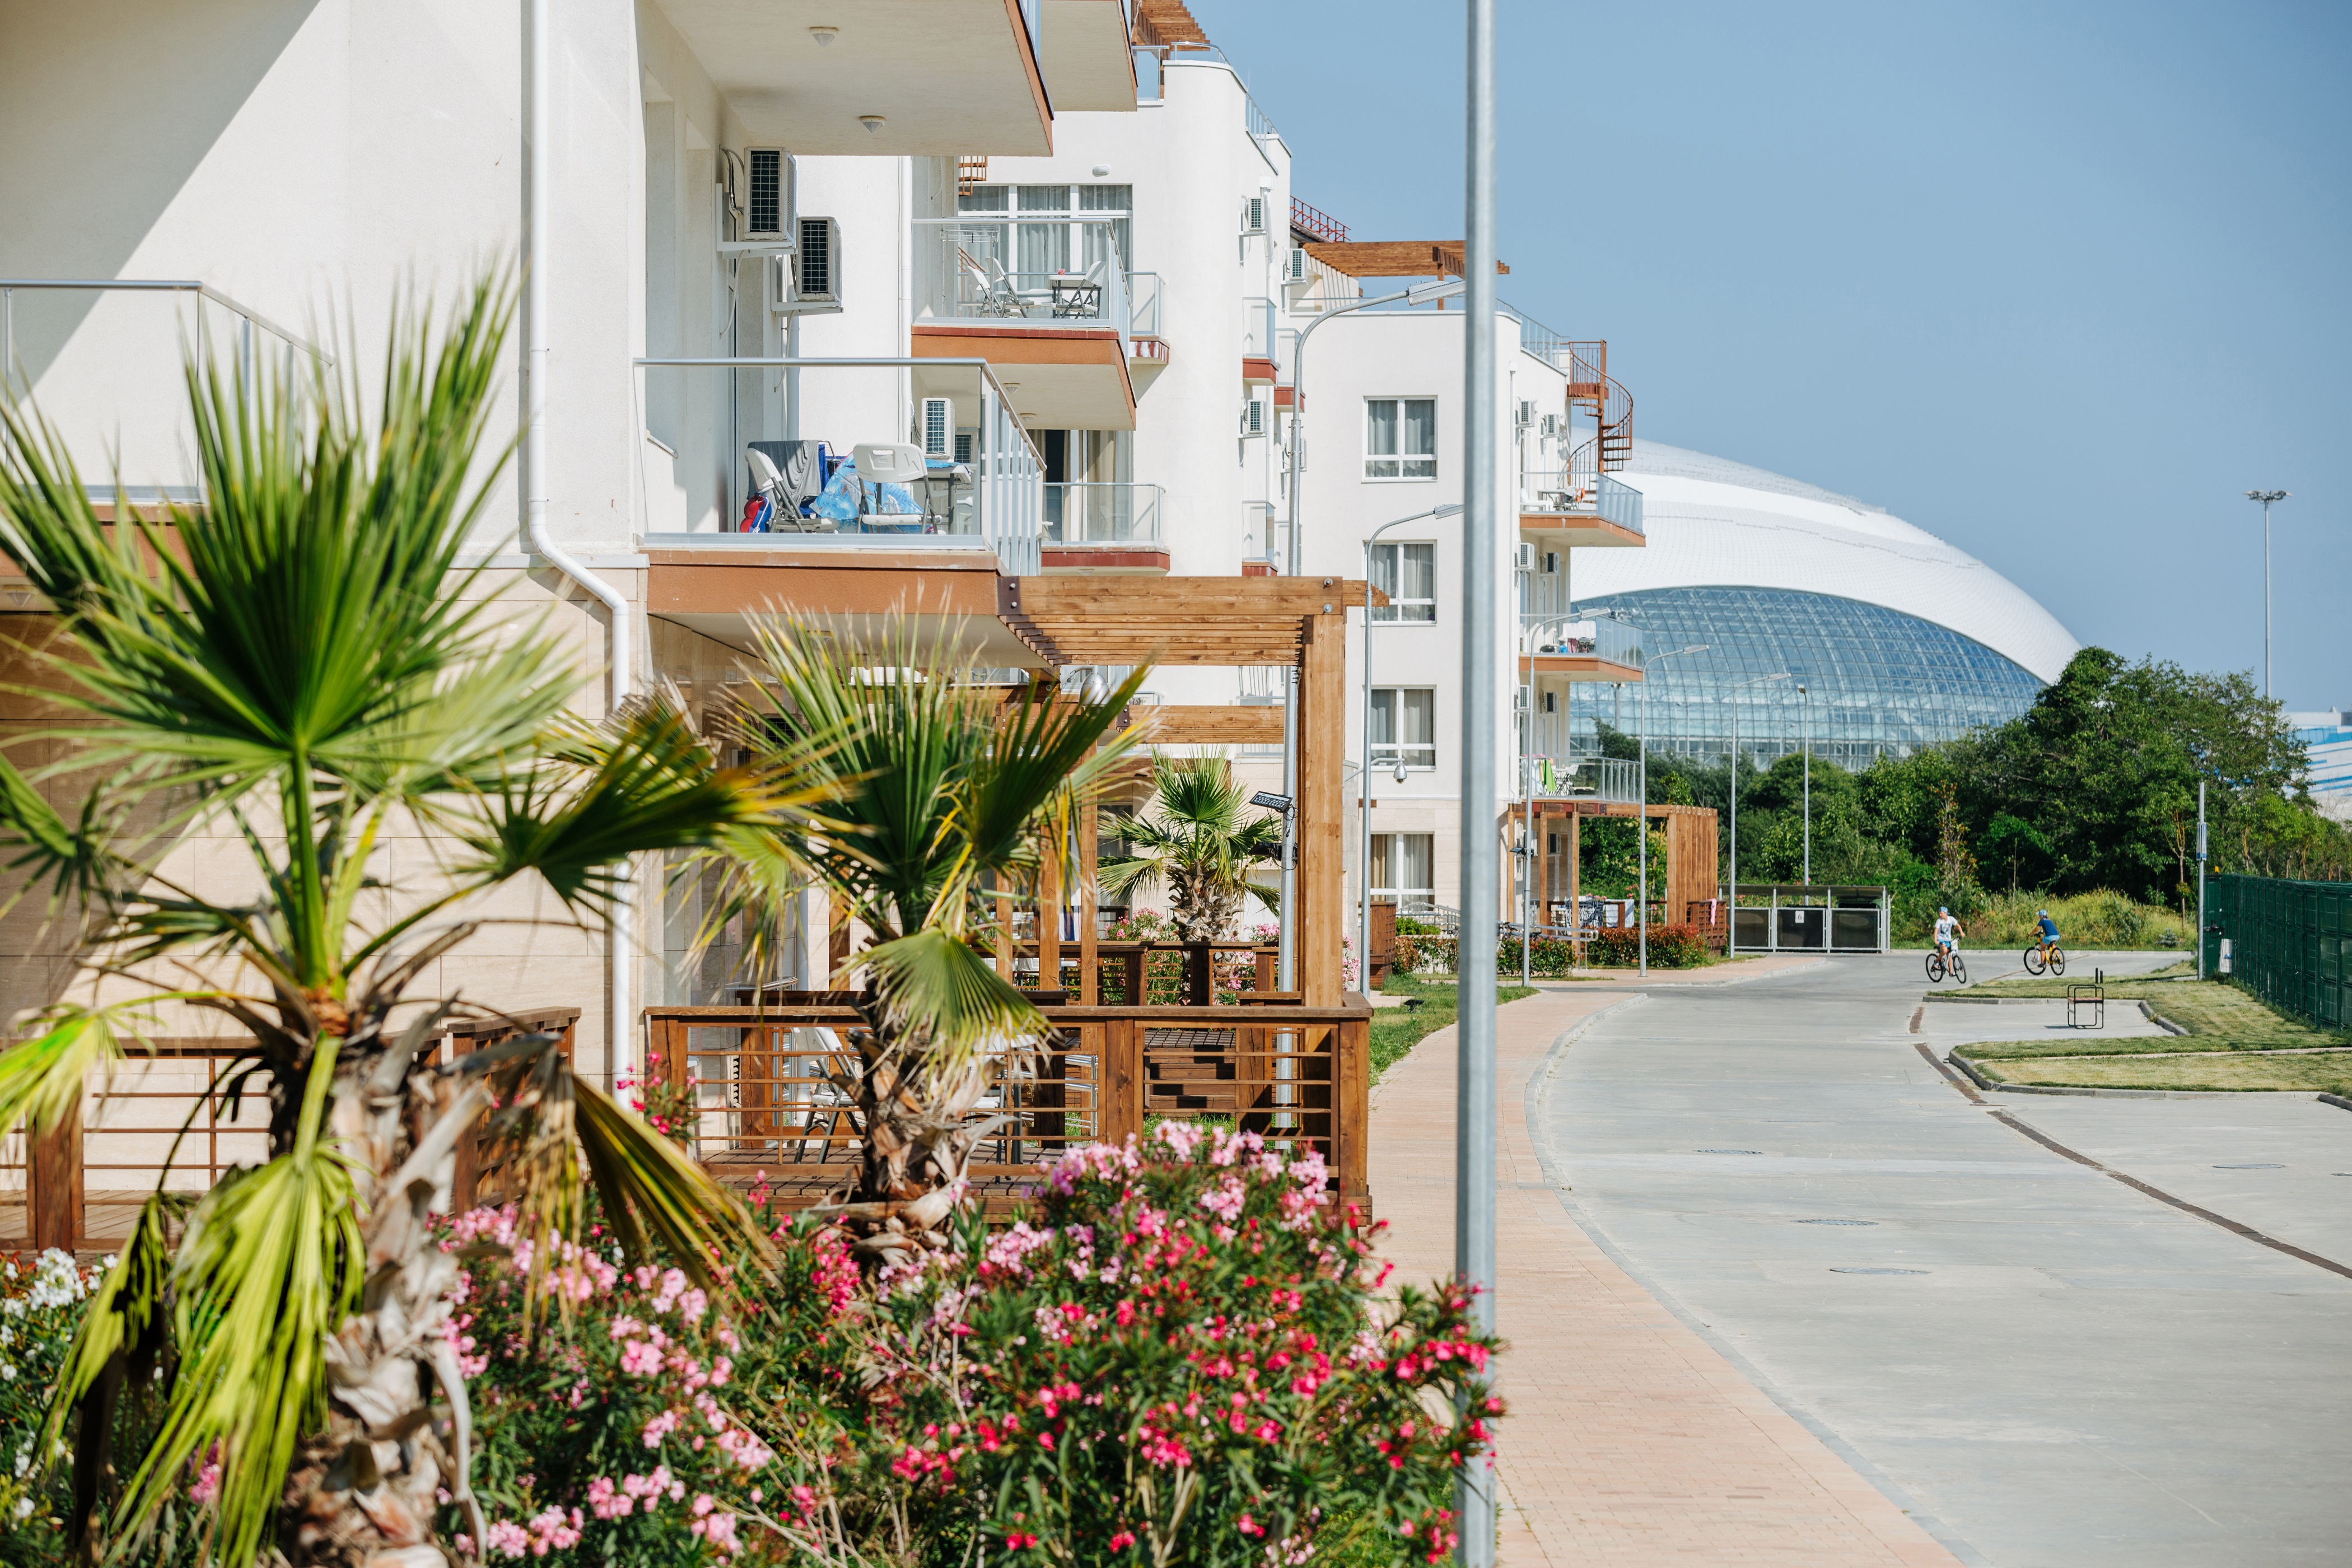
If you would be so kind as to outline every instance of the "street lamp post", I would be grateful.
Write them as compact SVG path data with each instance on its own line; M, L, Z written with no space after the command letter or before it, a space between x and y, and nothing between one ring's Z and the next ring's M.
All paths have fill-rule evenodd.
M1646 725L1648 669L1666 658L1706 650L1710 645L1693 645L1645 658L1644 677L1639 700L1638 773L1636 829L1637 837L1637 921L1638 974L1647 977L1647 821Z
M1802 801L1803 843L1801 880L1806 887L1811 887L1810 863L1811 837L1810 793L1810 699L1807 686L1801 682L1796 688L1801 702L1803 755L1802 776Z
M1299 331L1293 344L1293 434L1286 461L1288 511L1284 572L1295 577L1302 572L1301 492L1299 479L1300 428L1306 407L1303 384L1303 353L1308 338L1326 321L1371 307L1402 301L1413 306L1461 293L1465 280L1453 278L1352 302L1320 314ZM1282 917L1278 928L1280 987L1286 991L1297 990L1296 971L1297 885L1296 815L1286 818L1281 872ZM1296 668L1285 671L1284 795L1297 798L1298 679Z
M1370 993L1370 828L1369 817L1369 779L1372 763L1370 638L1376 616L1374 607L1368 602L1366 607L1362 665L1360 681L1363 763L1360 770L1360 910L1358 952L1360 977ZM1364 544L1364 576L1369 588L1372 578L1373 550L1380 536L1390 529L1420 521L1447 519L1460 514L1464 509L1460 504L1448 504L1382 524L1367 538ZM1399 784L1405 783L1406 770L1400 735L1394 776Z
M1726 902L1727 939L1726 958L1736 957L1736 913L1738 879L1737 858L1737 816L1740 754L1737 729L1737 698L1727 698L1730 717L1731 757L1729 795L1729 865L1728 892ZM1787 672L1777 672L1737 683L1727 689L1735 693L1748 686L1790 679Z
M2264 616L2264 676L2263 695L2266 700L2272 696L2273 659L2272 564L2270 510L2273 502L2288 499L2291 493L2283 489L2252 489L2245 492L2246 498L2262 504L2263 518Z

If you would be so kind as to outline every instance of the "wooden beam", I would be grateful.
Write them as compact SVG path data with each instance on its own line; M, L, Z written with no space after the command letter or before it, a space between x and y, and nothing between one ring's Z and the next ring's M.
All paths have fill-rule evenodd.
M1068 850L1066 822L1053 822L1052 842L1043 847L1036 893L1039 965L1038 984L1040 989L1057 990L1061 988L1061 930L1065 901L1063 892L1063 858Z
M1350 277L1419 277L1464 276L1467 267L1463 241L1388 241L1311 242L1304 247L1310 257L1339 272ZM1498 259L1496 271L1507 276L1509 267Z
M1080 924L1078 937L1080 974L1079 1001L1084 1005L1098 1005L1097 937L1099 892L1097 880L1098 858L1098 805L1089 798L1079 808L1078 839L1079 909Z
M1303 1003L1310 1006L1339 1006L1345 991L1340 972L1345 910L1342 780L1346 711L1346 616L1339 613L1313 617L1303 652L1299 727L1298 799L1296 805L1299 859L1297 952Z
M1323 613L1326 603L1335 610L1362 606L1368 602L1385 605L1388 596L1360 580L1316 576L1246 577L1172 576L1166 578L1021 577L1013 583L1020 611L1040 621L1088 616L1150 616L1179 626L1200 618L1276 617Z
M1136 711L1147 742L1157 744L1279 744L1283 738L1283 710L1276 705L1171 705Z

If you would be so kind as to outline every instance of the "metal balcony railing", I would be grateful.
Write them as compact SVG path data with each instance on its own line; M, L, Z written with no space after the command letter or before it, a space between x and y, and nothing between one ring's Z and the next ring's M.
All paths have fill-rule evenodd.
M1008 575L1038 573L1045 503L1042 458L988 362L976 358L745 358L639 360L647 546L771 546L788 535L796 547L922 549L985 546ZM854 470L858 445L908 447L919 423L918 410L944 400L953 445L927 462L924 477L906 483L869 483Z
M1534 656L1587 656L1638 670L1645 663L1641 629L1628 623L1601 616L1570 621L1539 616L1523 628L1522 651Z
M1639 765L1633 760L1599 757L1570 758L1563 745L1556 752L1548 748L1522 757L1524 792L1528 797L1541 799L1587 799L1622 804L1637 803L1640 792ZM1566 741L1565 714L1537 716L1559 721L1551 725L1538 725L1539 739Z
M1109 545L1160 542L1160 509L1161 486L1127 482L1067 482L1045 485L1044 542L1065 545Z
M1024 223L1016 213L1002 217L966 215L953 218L915 220L918 314L974 325L1024 329L1040 324L1114 328L1124 342L1134 334L1128 274L1111 237L1120 220L1090 220L1056 215L1050 219Z
M1523 468L1519 477L1519 505L1522 514L1598 518L1638 534L1644 532L1642 492L1607 474L1592 472L1588 456L1584 462L1570 466Z

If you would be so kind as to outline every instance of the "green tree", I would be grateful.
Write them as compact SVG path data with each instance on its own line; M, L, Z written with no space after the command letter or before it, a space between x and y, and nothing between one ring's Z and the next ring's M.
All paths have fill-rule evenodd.
M995 1121L979 1108L1009 1066L1052 1037L1036 1005L991 966L982 949L998 932L992 909L1001 893L1034 905L1043 859L1061 856L1072 809L1097 794L1133 746L1134 731L1109 734L1149 672L1143 668L1102 700L1053 699L1031 687L1011 704L961 652L955 627L926 639L908 623L868 631L786 616L759 628L756 682L721 728L759 770L798 767L813 791L814 816L767 819L733 828L703 861L719 871L704 942L740 919L750 962L761 973L775 967L795 897L812 881L869 935L835 984L864 979L855 1003L866 1026L847 1036L858 1060L853 1092L864 1137L861 1172L843 1220L854 1230L860 1264L871 1269L915 1249L948 1246L971 1151Z
M536 1238L577 1223L583 1158L623 1243L641 1250L649 1229L704 1278L719 1247L761 1246L736 1205L678 1152L578 1076L545 1037L436 1067L430 1045L449 1019L485 1011L423 989L436 962L481 929L469 901L520 878L536 879L583 920L607 908L625 856L709 844L725 826L787 816L793 792L758 773L717 770L678 712L648 703L593 729L565 714L576 679L558 642L470 592L457 553L485 509L507 455L484 444L512 292L482 283L439 326L398 311L373 419L356 375L327 369L223 373L198 347L185 375L205 500L149 521L101 521L56 430L26 405L0 403L0 537L57 619L60 637L44 658L62 717L37 736L58 759L33 777L0 763L0 840L79 929L87 964L127 1000L55 1005L0 1057L0 1129L43 1131L80 1115L85 1083L173 1004L217 1014L240 1032L218 1095L260 1109L268 1152L186 1207L163 1178L89 1305L39 1451L77 1430L75 1536L122 1556L208 1455L220 1468L208 1554L241 1565L272 1544L292 1564L414 1561L430 1552L437 1491L468 1500L467 1399L443 1323L457 1262L434 1242L426 1215L447 1200L456 1145L488 1111ZM419 822L439 836L445 863L423 883L384 883L371 864L394 822ZM247 857L240 875L173 876L166 853L182 836L213 834ZM147 1406L138 1452L111 1452L119 1402ZM75 809L55 808L35 781L72 779Z
M1099 868L1104 891L1121 898L1154 883L1170 892L1171 923L1179 942L1226 941L1247 899L1255 899L1270 910L1278 908L1277 893L1251 879L1253 868L1279 864L1283 835L1280 817L1251 811L1246 786L1234 780L1229 763L1220 756L1155 757L1153 802L1147 811L1127 821L1123 837L1131 853Z

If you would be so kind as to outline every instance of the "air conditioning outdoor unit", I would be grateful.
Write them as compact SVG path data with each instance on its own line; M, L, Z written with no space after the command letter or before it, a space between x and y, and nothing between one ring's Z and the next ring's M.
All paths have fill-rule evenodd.
M1306 283L1314 280L1309 268L1307 252L1302 247L1293 247L1286 252L1283 279L1286 283Z
M1518 400L1516 424L1519 427L1523 428L1532 426L1536 420L1536 404L1530 400Z
M942 397L927 397L921 400L919 428L920 446L927 458L952 459L955 435L952 400Z
M798 247L789 265L793 267L795 300L804 303L839 304L838 280L840 274L839 236L836 222L829 217L802 218L798 223Z
M1545 437L1551 437L1558 433L1559 416L1553 414L1548 414L1543 416L1540 421L1539 433Z
M1559 555L1555 552L1546 552L1543 556L1542 572L1546 574L1556 574L1559 570Z
M793 209L792 163L780 148L752 148L746 151L745 189L739 193L742 220L741 238L751 241L785 239Z
M1247 400L1242 408L1240 432L1244 437L1261 437L1266 433L1266 401L1262 398L1254 397Z
M1548 714L1557 712L1557 692L1547 691L1542 694L1542 711Z
M1536 550L1533 544L1522 542L1516 546L1516 567L1518 572L1533 573L1537 566Z
M1263 235L1266 229L1265 216L1266 201L1263 195L1247 198L1244 208L1242 232L1245 235Z

